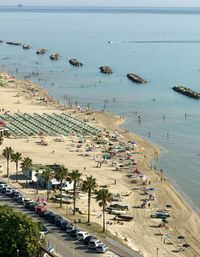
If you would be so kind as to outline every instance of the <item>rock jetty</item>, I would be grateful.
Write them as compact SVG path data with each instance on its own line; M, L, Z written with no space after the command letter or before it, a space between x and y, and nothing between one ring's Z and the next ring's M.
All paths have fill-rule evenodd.
M78 67L81 66L83 66L83 64L79 61L76 59L70 59L69 62L70 64Z
M26 44L25 43L22 47L24 50L31 49L31 46Z
M113 72L111 68L112 67L106 66L102 66L99 68L101 73L108 74L112 74Z
M148 82L139 76L133 73L129 73L128 72L127 77L134 82L139 83L146 83Z
M58 53L53 53L52 56L51 54L49 58L54 61L55 60L59 60L61 57L62 56Z
M36 54L40 55L39 54L41 55L46 53L48 51L46 49L42 48L41 49L37 49Z
M10 42L6 42L6 44L18 46L23 45L20 43Z
M176 85L178 86L175 86L172 88L173 90L189 97L196 99L200 99L200 93L194 91L189 88L185 87L186 86L182 86Z

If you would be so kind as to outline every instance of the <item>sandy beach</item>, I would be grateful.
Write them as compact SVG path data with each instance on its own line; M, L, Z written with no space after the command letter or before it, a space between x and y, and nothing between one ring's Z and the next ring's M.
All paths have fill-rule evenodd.
M124 142L134 142L134 160L136 164L128 168L122 165L118 158L112 159L102 162L101 168L97 168L98 161L102 161L102 150L106 147L103 145L98 145L94 143L92 138L88 138L82 143L80 148L77 147L78 143L78 138L74 135L69 135L61 142L56 142L55 137L47 136L48 145L44 146L36 143L41 140L39 137L19 138L5 138L1 147L2 151L6 146L11 146L13 150L21 153L25 157L30 157L34 164L54 164L52 163L62 164L70 170L77 169L83 174L83 179L87 176L93 175L96 179L99 186L106 186L111 193L122 195L122 200L121 204L128 206L127 214L131 215L135 218L130 222L114 222L112 214L107 214L107 228L113 235L117 235L121 239L131 248L141 253L146 257L161 256L165 257L174 256L185 256L189 257L200 256L200 218L177 191L169 180L164 172L155 170L155 167L151 167L150 161L154 158L158 157L160 153L160 149L144 140L138 136L122 128L124 121L123 117L115 116L111 113L99 112L93 112L89 115L83 109L64 107L51 98L46 91L29 81L23 81L10 78L5 72L0 72L7 82L4 86L0 86L0 115L6 112L10 114L19 113L36 113L40 114L45 113L60 113L64 112L73 116L81 120L85 120L93 126L101 129L103 138L110 140L111 135L115 135ZM149 217L156 211L166 209L166 205L170 206L170 216L169 223L161 227L161 220ZM102 225L101 210L94 198L92 198L92 209L91 221ZM77 205L83 213L83 217L86 217L87 211L87 196L83 194L77 201ZM144 194L144 187L152 190L153 200L149 201L145 208L139 207L150 194ZM134 175L137 168L146 180L138 179L135 184L129 175ZM1 155L0 164L2 166L1 177L6 173L6 162ZM12 162L10 166L11 174L15 175L15 164ZM87 153L87 148L92 145L95 145L93 151ZM34 191L26 191L36 197ZM183 247L184 244L189 244L190 248ZM183 240L178 239L179 236L185 236ZM182 251L177 252L178 249L182 249ZM54 204L50 204L53 209Z

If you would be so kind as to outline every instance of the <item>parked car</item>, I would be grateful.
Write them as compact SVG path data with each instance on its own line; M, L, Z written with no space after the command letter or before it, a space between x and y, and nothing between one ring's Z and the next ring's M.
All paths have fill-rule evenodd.
M66 228L66 232L69 233L74 229L75 229L75 228L74 224L70 223L68 224L67 224Z
M87 236L90 236L88 235L90 234L85 231L79 231L77 234L77 238L79 241L83 241Z
M18 203L23 204L25 197L22 195L20 195L17 199L17 201Z
M79 228L75 228L70 232L70 236L76 238L77 238L77 235L80 230Z
M171 216L170 214L166 214L162 213L164 214L160 213L155 213L149 216L152 218L154 218L165 219Z
M104 253L109 250L108 246L104 244L99 244L96 248L96 252L99 253Z
M8 185L6 184L0 184L0 192L4 187L8 187Z
M97 246L103 243L99 240L97 239L92 239L89 241L88 248L91 249L96 249Z
M36 207L35 205L35 211L39 216L41 212L45 212L47 210L46 206L41 206L37 205Z
M91 239L98 239L96 237L90 235L86 236L86 237L83 242L85 245L88 245Z
M13 197L18 193L20 193L15 189L13 189L12 192L11 197Z
M69 221L63 219L60 224L61 231L62 230L66 230L66 228L69 223Z
M51 216L53 212L51 211L47 211L45 212L44 213L44 219L47 220L48 220L50 216Z
M40 226L40 231L44 233L45 234L49 233L48 232L48 230L46 226L42 224Z
M6 190L10 189L8 190L12 189L6 185L7 186L4 186L1 190L1 192L5 194L6 192Z
M14 194L16 195L12 198L16 201L19 200L17 199L24 196L20 193L17 194Z
M32 211L35 211L35 207L39 204L37 202L33 202L29 205L29 209Z
M24 206L25 208L29 208L31 203L33 203L33 201L31 200L27 201L25 201Z
M113 204L111 205L106 209L113 210L120 210L125 211L123 210L128 210L128 206L127 205Z
M7 196L12 196L12 194L13 190L8 188L7 187L5 194Z
M55 220L58 215L57 215L54 213L53 213L49 216L48 221L51 223L55 223Z
M58 215L58 216L55 217L55 225L58 227L60 227L62 220L63 222L63 217Z
M62 199L62 202L68 204L74 203L73 202L73 200L72 199L68 197L62 196L62 198L61 197L61 195L54 195L56 196L52 196L51 199L52 200L55 202L61 202L61 199Z

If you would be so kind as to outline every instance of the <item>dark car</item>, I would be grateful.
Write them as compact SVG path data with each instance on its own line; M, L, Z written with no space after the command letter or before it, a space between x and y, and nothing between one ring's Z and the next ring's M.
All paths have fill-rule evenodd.
M98 239L96 237L92 236L88 236L84 239L83 243L86 245L88 245L90 240L93 239Z
M62 230L66 230L67 225L69 224L69 221L65 220L62 220L60 224L61 231Z
M31 211L35 211L35 207L39 204L36 202L32 202L29 207L29 208Z
M54 213L53 213L49 216L48 221L51 223L55 223L55 220L58 215L57 215Z
M78 228L73 229L70 233L70 236L74 238L77 238L77 233L81 230Z
M108 209L113 210L120 210L125 211L123 210L128 210L128 206L127 205L113 204L109 206Z
M51 211L46 211L45 213L44 211L44 216L43 216L45 220L48 220L52 213L53 215L53 212Z
M63 222L63 217L58 215L58 216L55 217L55 225L58 227L60 227L62 220Z

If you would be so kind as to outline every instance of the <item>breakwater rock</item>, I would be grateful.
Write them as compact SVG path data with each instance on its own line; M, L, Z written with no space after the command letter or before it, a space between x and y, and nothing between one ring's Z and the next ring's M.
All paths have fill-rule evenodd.
M46 49L42 48L41 49L37 49L36 54L39 54L37 55L41 54L41 55L46 53L48 51Z
M70 64L78 67L81 66L83 66L83 64L79 61L76 59L70 59L69 62Z
M3 43L5 41L1 40L0 39L0 43Z
M112 74L113 72L111 68L112 67L106 66L102 66L99 68L101 73L108 74Z
M200 99L200 93L194 91L189 88L185 87L186 86L182 86L176 85L178 86L175 86L172 88L173 90L189 97L196 99Z
M139 83L146 83L148 82L139 76L133 73L129 73L128 72L127 77L134 82Z
M51 54L49 58L54 61L57 60L58 60L62 57L61 56L59 53L53 53L52 56Z
M20 43L10 42L6 42L6 44L18 46L23 45Z
M31 46L26 44L25 43L22 47L24 50L31 49Z

